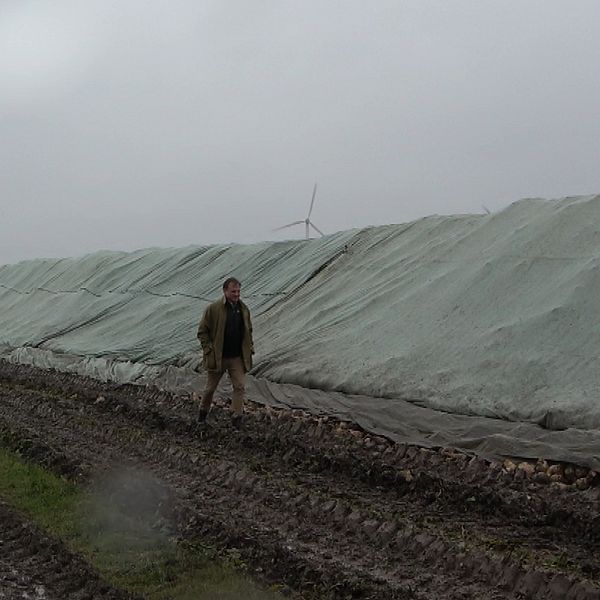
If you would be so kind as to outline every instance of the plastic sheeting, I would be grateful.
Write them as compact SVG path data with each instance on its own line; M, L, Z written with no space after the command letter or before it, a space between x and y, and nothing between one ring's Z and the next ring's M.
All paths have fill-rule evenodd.
M199 361L196 325L206 304L219 296L222 279L231 274L243 281L242 295L253 311L257 351L254 376L276 382L360 396L370 412L379 410L375 398L463 415L541 424L544 429L600 429L599 381L600 293L600 195L550 201L525 199L494 215L435 216L410 223L343 232L312 241L145 250L132 253L103 252L76 259L30 261L0 268L0 342L8 348L29 348L129 365L194 368Z
M182 364L198 360L197 324L206 305L220 295L222 281L230 274L244 280L244 297L257 317L285 297L292 294L317 270L339 253L353 233L342 233L309 243L290 242L159 250L144 250L132 253L101 252L78 259L36 260L0 268L0 342L12 347L31 346L74 355L104 357L126 361L156 364Z
M587 429L600 427L600 354L600 196L553 201L527 200L516 203L499 214L480 216L431 217L403 226L382 227L358 232L336 264L309 281L292 297L283 299L268 312L274 327L264 327L263 355L255 373L275 381L386 398L399 398L448 412L538 423L553 429L572 427Z

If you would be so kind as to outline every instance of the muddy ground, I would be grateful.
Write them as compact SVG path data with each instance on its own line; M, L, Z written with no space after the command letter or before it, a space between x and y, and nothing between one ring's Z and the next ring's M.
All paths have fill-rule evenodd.
M0 442L51 470L97 487L104 504L147 515L149 527L179 539L213 544L228 553L235 552L259 581L282 583L290 596L309 599L483 599L528 598L571 600L600 599L600 477L574 465L520 465L493 463L445 448L432 450L392 443L332 420L311 418L297 411L280 411L251 405L239 431L232 427L226 406L217 403L203 428L195 423L197 408L192 399L137 386L108 384L67 374L0 362ZM27 536L13 536L11 544L20 544L25 556L37 556ZM33 568L24 562L19 577L40 586ZM37 567L52 556L40 548ZM61 598L86 598L78 590ZM0 573L0 590L8 580Z
M32 524L26 521L5 504L0 501L0 600L60 600L67 599L90 600L134 600L131 596L113 588L101 580L86 561L74 555L59 541L50 538Z

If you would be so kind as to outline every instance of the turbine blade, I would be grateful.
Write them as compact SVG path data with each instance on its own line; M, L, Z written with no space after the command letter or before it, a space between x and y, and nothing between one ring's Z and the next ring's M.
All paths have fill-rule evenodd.
M316 193L317 187L317 183L315 183L312 196L311 202L308 215L308 220L310 217L313 209Z
M322 236L326 235L311 222L309 222L310 226L314 229Z
M304 223L306 221L302 220L299 220L277 228L276 228L271 231L276 231L290 227L300 224Z

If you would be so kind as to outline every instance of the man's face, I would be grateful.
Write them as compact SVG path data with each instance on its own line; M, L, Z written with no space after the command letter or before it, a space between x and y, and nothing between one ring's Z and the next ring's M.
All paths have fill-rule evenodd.
M224 294L227 300L232 303L237 303L240 298L241 288L239 284L229 283L227 287L224 291Z

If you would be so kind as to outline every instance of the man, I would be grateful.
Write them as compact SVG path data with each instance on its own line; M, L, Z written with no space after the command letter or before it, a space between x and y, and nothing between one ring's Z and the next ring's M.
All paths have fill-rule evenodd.
M207 372L207 381L203 395L198 419L200 423L205 422L212 402L214 392L224 373L228 371L233 387L233 425L238 429L242 419L245 385L245 373L251 369L254 352L250 311L240 299L241 284L235 277L228 277L223 284L223 297L207 307L199 324L197 335L202 347L203 355L203 364Z

